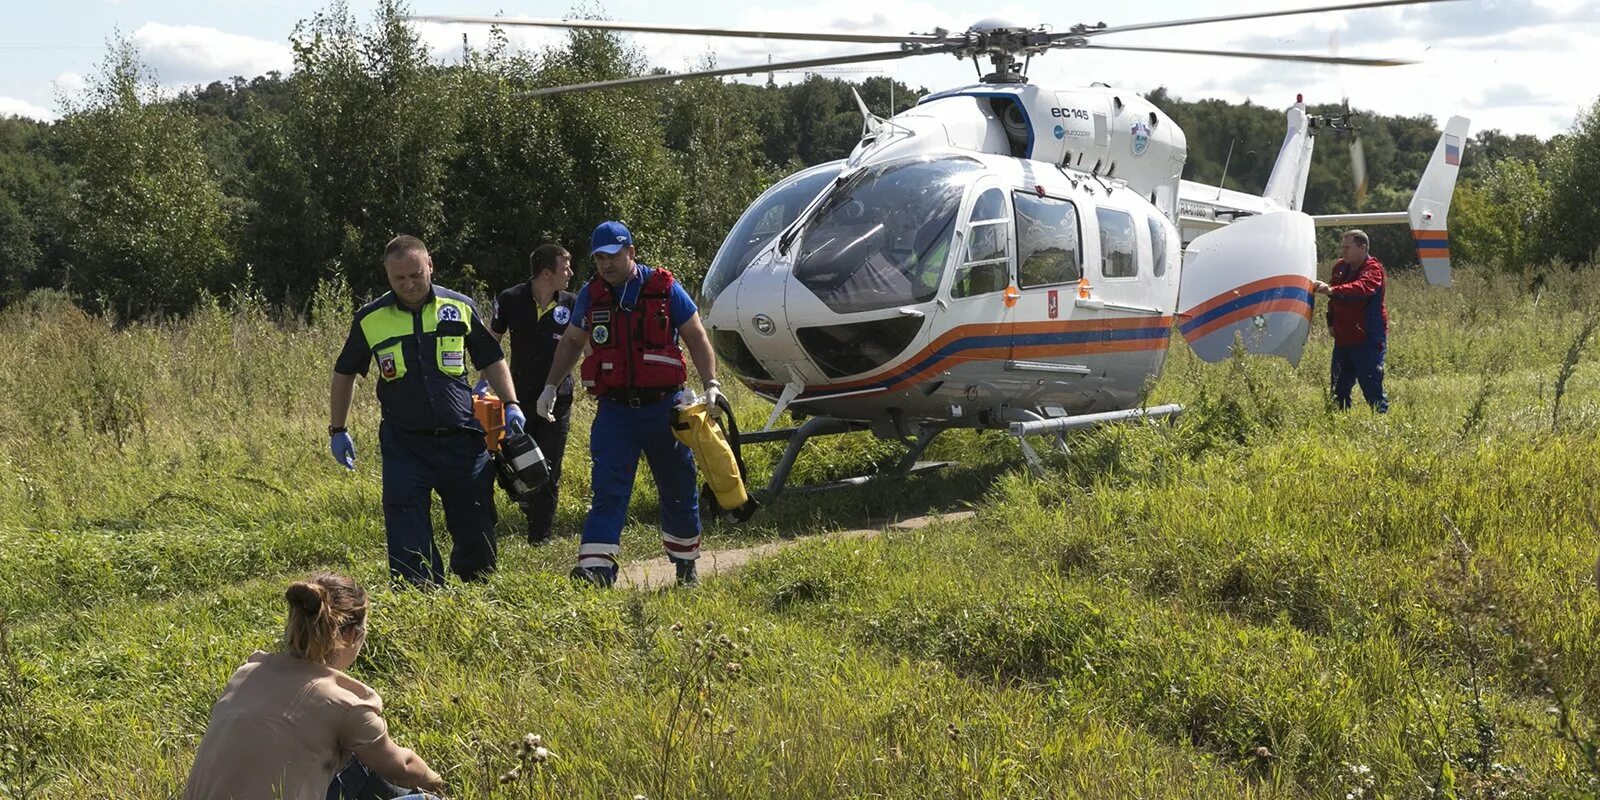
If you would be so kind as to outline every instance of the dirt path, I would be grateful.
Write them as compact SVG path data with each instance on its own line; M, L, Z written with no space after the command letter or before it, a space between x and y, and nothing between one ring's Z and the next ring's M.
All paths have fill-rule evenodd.
M769 542L746 548L702 552L699 561L698 573L702 580L739 569L751 561L769 557L789 548L808 542L817 541L869 539L891 530L904 531L921 529L937 522L965 520L976 515L971 510L916 517L889 524L883 528L848 530L813 536ZM619 585L633 589L656 589L672 585L676 579L672 565L662 558L631 562L623 567L618 578Z

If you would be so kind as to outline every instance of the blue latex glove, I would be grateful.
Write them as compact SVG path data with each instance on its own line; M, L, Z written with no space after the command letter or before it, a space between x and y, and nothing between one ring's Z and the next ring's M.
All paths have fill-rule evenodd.
M490 390L490 386L486 377L480 377L473 389L472 394L480 396L487 395Z
M330 448L332 455L337 462L352 472L355 468L355 448L352 436L347 431L331 436L330 443Z
M524 432L526 425L526 418L520 406L514 405L505 406L504 416L507 433L511 435L519 434Z

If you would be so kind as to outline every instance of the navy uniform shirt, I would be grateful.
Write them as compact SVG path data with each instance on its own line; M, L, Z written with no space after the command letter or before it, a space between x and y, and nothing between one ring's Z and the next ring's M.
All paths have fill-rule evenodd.
M405 367L404 374L395 379L379 378L377 392L384 421L404 431L428 432L440 429L481 429L472 414L471 393L467 375L448 375L439 368L438 338L449 331L425 331L422 310L442 308L434 304L436 296L465 302L471 310L463 331L466 355L479 371L503 360L503 351L484 325L469 297L434 285L418 311L405 310L391 291L356 312L346 343L333 366L336 373L366 375L374 356L362 328L362 319L381 309L396 308L411 315L411 332L398 340ZM429 327L447 323L442 313Z
M537 398L542 392L554 359L556 347L572 320L572 311L576 298L571 292L558 291L555 300L545 307L534 297L531 283L523 282L500 293L496 301L490 327L496 333L504 335L509 329L511 340L511 373L519 398ZM558 395L570 395L574 386L569 374L558 386Z

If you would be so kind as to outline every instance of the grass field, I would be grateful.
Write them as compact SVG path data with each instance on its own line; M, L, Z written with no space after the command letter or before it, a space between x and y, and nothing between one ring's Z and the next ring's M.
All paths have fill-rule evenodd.
M1595 588L1600 380L1589 332L1600 309L1600 274L1553 275L1534 291L1519 277L1463 273L1455 290L1431 290L1405 275L1391 287L1390 416L1330 411L1325 388L1329 340L1317 330L1300 367L1255 359L1205 366L1175 342L1153 400L1189 404L1176 425L1114 427L1077 436L1040 479L1025 472L1015 443L998 434L951 434L928 454L963 464L925 477L778 500L747 527L711 526L706 546L716 549L970 506L973 519L861 541L808 543L691 591L585 593L567 584L575 539L534 550L519 538L521 516L502 500L502 569L489 584L426 594L385 589L374 398L363 381L354 418L360 469L347 474L326 455L326 377L350 311L327 292L308 323L278 324L248 297L165 324L118 327L48 300L0 313L8 353L0 372L0 657L0 798L175 797L223 681L252 650L271 647L282 624L284 584L321 567L349 571L374 591L371 637L353 673L382 692L393 734L446 774L453 798L594 797L1311 797L1588 797L1600 792L1600 607ZM794 481L817 482L893 463L897 446L847 436L815 446ZM587 497L587 404L579 404L559 524L568 533L580 524ZM643 480L624 539L624 558L656 557L654 498ZM541 734L555 757L502 784L526 733ZM745 426L760 426L768 407L736 394ZM750 458L761 476L777 453L765 449Z

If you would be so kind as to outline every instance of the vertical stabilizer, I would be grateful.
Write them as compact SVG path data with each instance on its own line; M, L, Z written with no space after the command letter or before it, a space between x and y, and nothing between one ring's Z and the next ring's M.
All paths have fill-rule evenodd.
M1287 131L1277 160L1262 195L1282 210L1301 211L1314 142L1302 96L1297 96L1296 103L1287 110Z
M1448 225L1448 214L1469 127L1469 119L1454 115L1449 119L1424 172L1408 210L1408 216L1426 280L1432 285L1447 286L1451 285L1451 270Z

